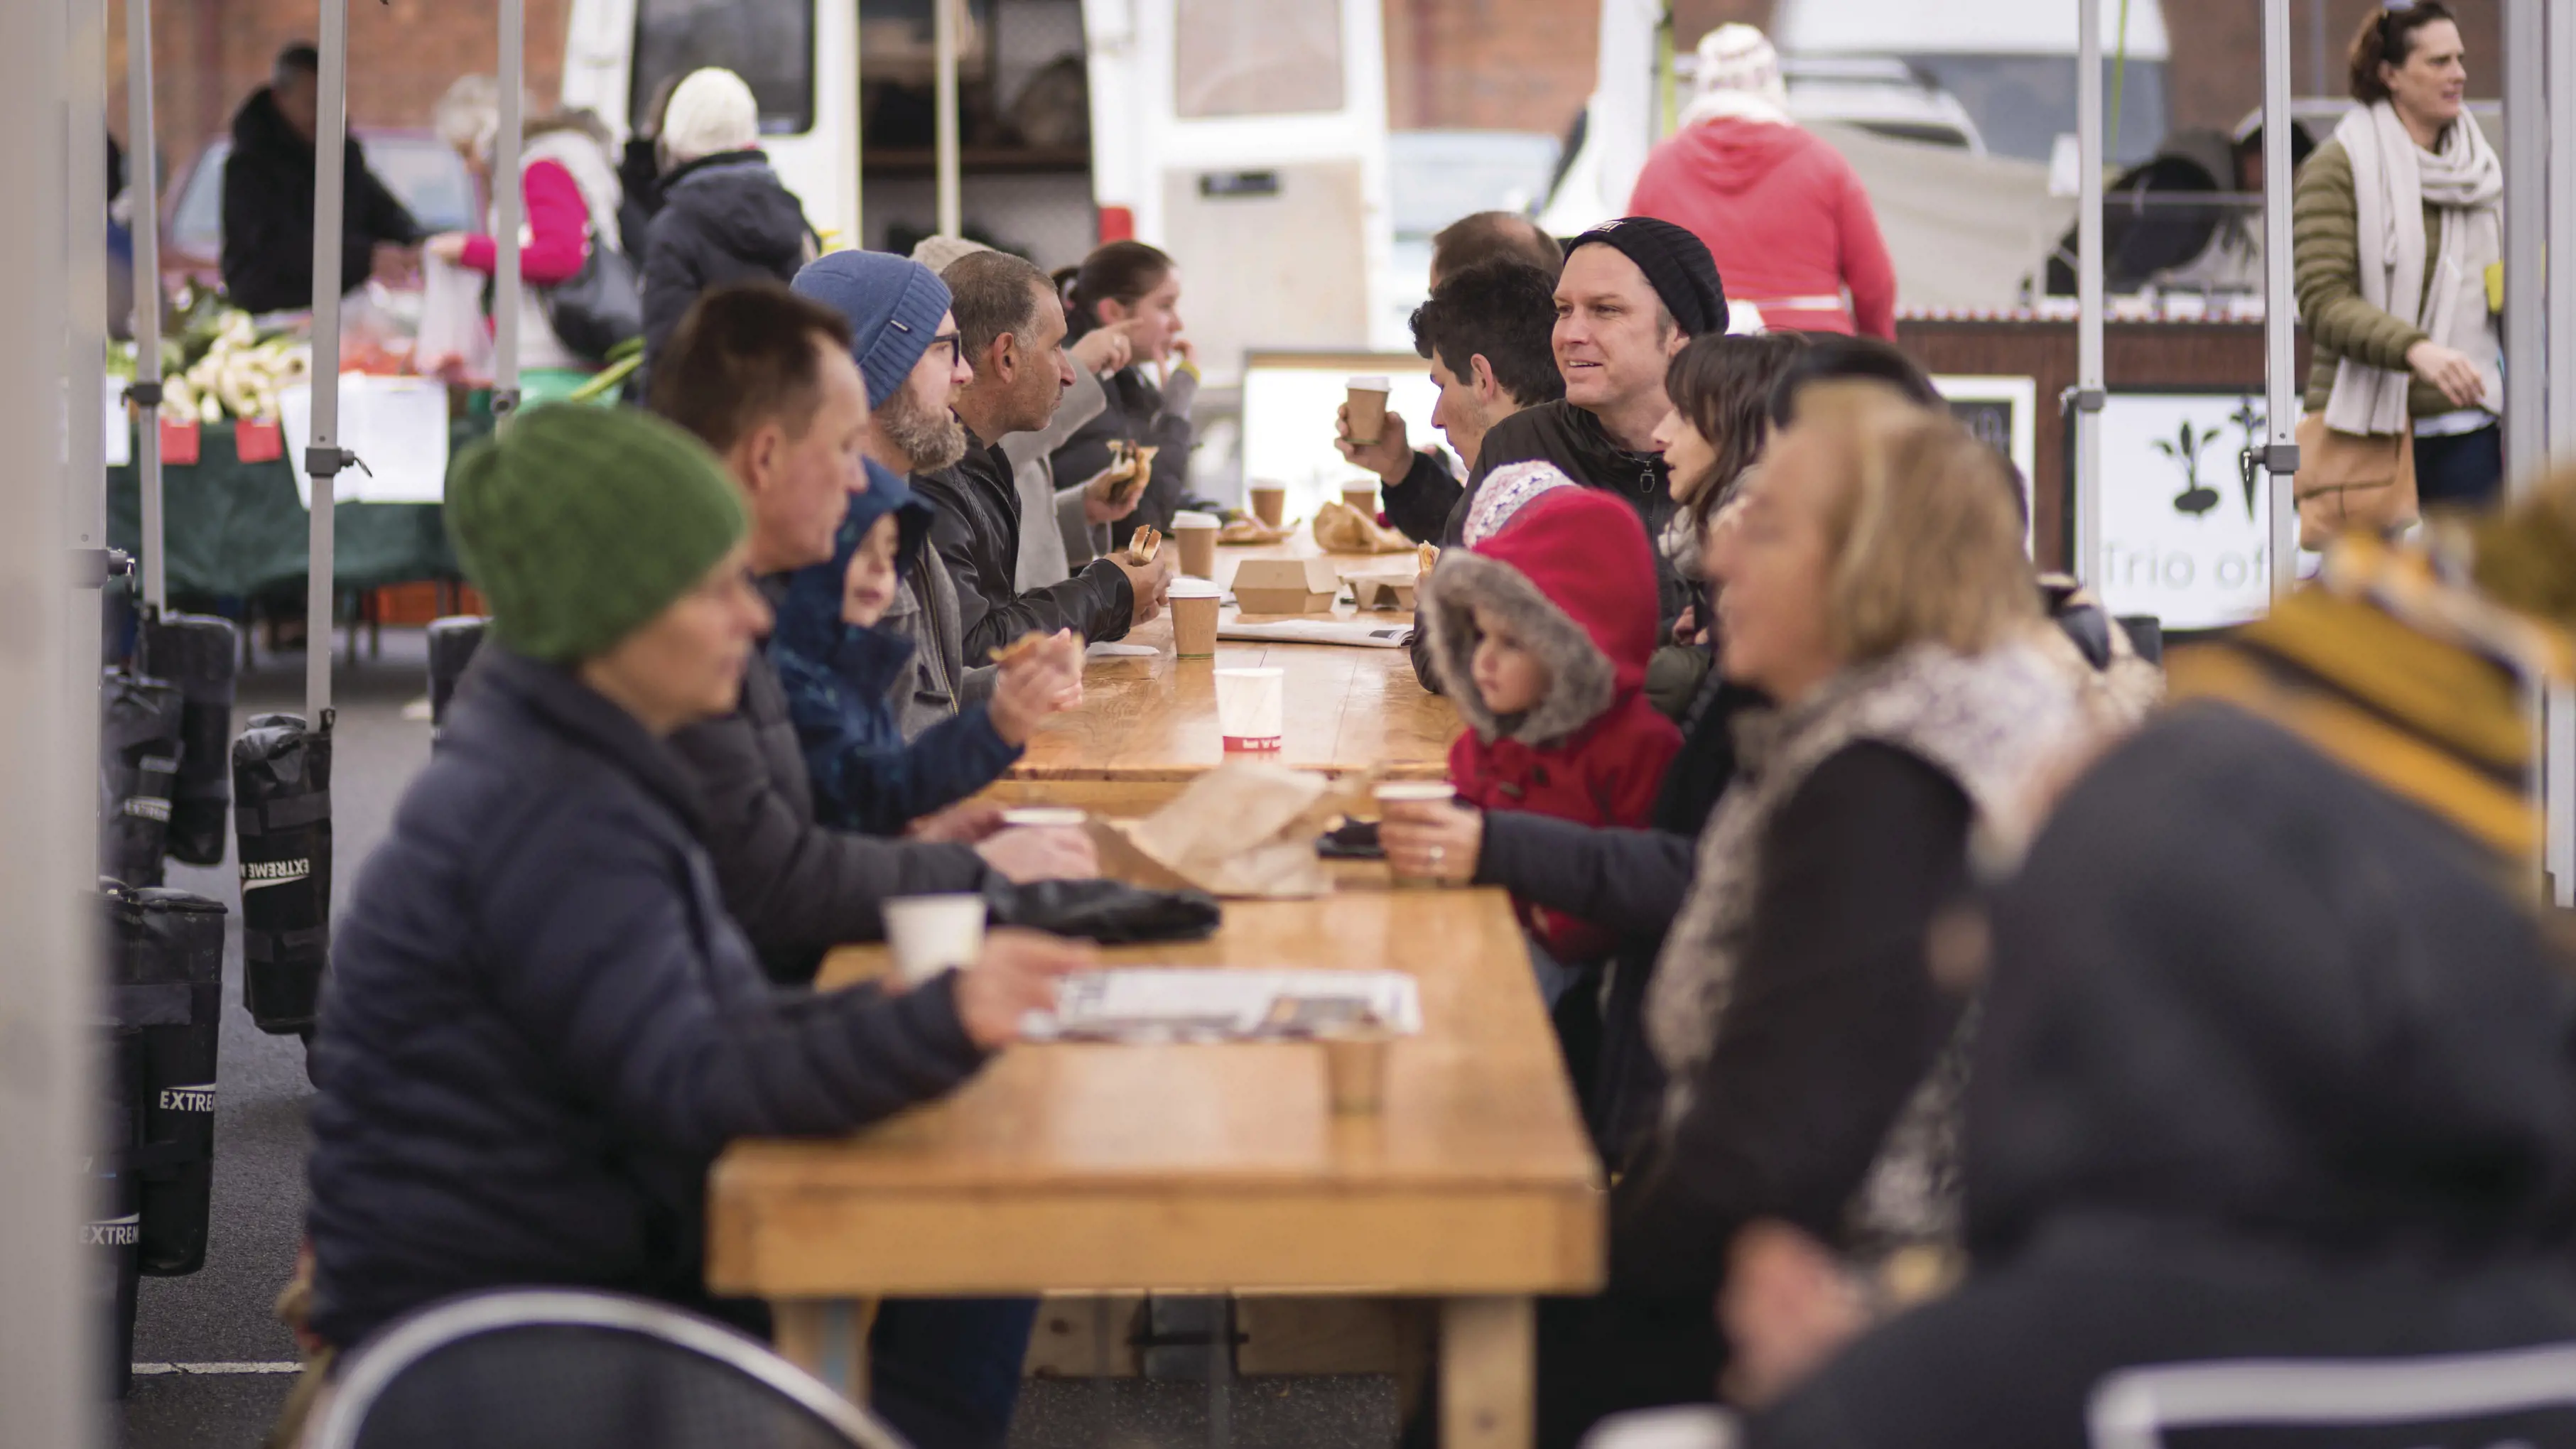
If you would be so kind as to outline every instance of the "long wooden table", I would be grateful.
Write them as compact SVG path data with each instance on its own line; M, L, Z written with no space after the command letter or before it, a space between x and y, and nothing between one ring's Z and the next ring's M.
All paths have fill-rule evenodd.
M1224 927L1207 941L1104 952L1113 963L1409 969L1419 977L1425 1031L1394 1046L1383 1113L1339 1118L1328 1110L1321 1050L1310 1044L1024 1046L1005 1052L959 1094L844 1141L743 1143L726 1152L711 1176L708 1275L716 1292L766 1297L778 1307L781 1347L851 1393L864 1385L864 1300L883 1296L1138 1291L1367 1294L1441 1299L1443 1442L1524 1449L1532 1435L1533 1295L1593 1291L1603 1275L1603 1190L1506 895L1494 890L1392 890L1375 867L1344 868L1345 889L1324 901L1228 902ZM883 948L846 948L826 964L826 985L883 971Z
M1142 814L1167 801L1222 758L1214 695L1215 668L1278 666L1286 672L1281 764L1340 776L1378 771L1387 779L1438 779L1445 774L1447 749L1461 727L1453 706L1415 681L1407 650L1221 641L1215 659L1176 659L1168 616L1136 629L1123 643L1152 647L1151 657L1097 657L1085 667L1083 708L1049 720L1032 740L1022 760L987 795L1004 803L1074 805L1109 814ZM1318 556L1310 534L1284 544L1219 550L1218 581L1229 586L1236 568L1245 558ZM1409 569L1411 555L1336 555L1333 561L1342 573ZM1345 602L1335 617L1358 618ZM1402 616L1382 613L1364 617L1391 622Z

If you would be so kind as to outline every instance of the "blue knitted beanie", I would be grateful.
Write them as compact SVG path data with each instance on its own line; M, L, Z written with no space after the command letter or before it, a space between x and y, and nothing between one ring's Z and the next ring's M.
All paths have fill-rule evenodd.
M951 293L937 275L919 263L886 253L849 250L830 253L803 268L794 279L793 290L841 311L853 330L853 354L865 380L871 410L896 393L930 345L941 318L951 307Z

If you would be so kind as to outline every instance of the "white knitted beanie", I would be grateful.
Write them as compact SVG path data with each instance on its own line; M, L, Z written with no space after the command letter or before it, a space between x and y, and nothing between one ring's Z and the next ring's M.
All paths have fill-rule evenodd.
M1697 49L1696 93L1700 98L1723 92L1748 93L1783 108L1786 104L1785 83L1776 49L1761 30L1749 24L1727 23L1712 30L1700 39Z
M675 166L710 156L751 149L758 144L758 105L749 87L735 72L720 68L704 68L691 73L671 92L658 136L659 145L669 164Z

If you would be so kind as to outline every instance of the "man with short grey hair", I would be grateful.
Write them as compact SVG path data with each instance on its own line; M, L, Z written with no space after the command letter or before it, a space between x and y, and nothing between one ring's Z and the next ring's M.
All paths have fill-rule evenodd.
M1074 378L1062 346L1067 327L1061 303L1048 276L1022 258L988 250L961 257L942 272L973 381L956 393L952 407L970 435L965 455L955 465L915 477L914 486L938 508L931 540L957 587L968 659L975 660L1027 633L1069 628L1089 640L1114 639L1157 615L1170 580L1169 559L1134 565L1116 550L1060 583L1020 593L1015 587L1024 520L1013 465L997 444L1004 435L1046 428Z

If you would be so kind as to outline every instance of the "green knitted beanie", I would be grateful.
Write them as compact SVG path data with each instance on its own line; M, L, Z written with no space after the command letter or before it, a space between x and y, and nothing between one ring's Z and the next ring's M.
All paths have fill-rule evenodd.
M746 532L746 518L736 486L701 442L673 425L633 410L557 404L530 410L460 456L447 485L444 518L468 578L488 599L494 635L512 649L536 659L567 664L598 656L700 583Z

